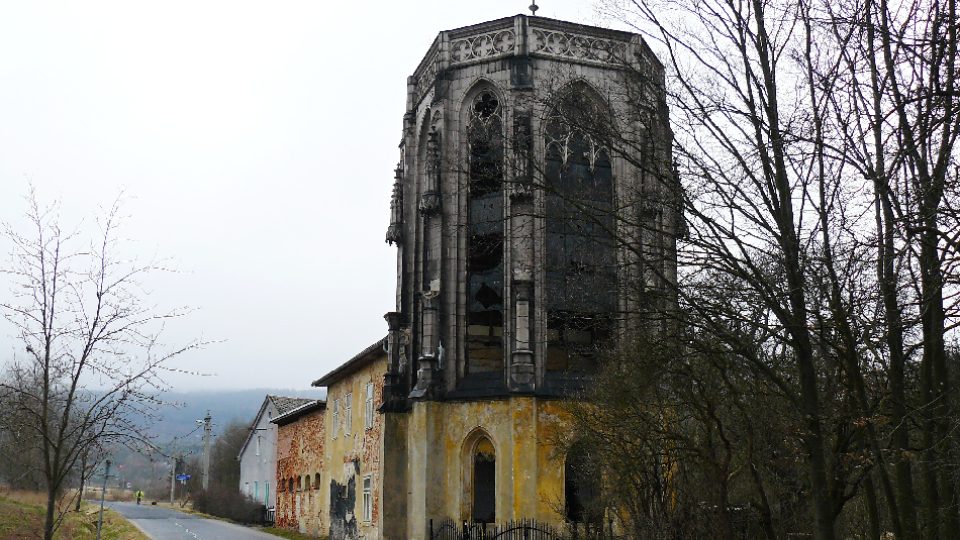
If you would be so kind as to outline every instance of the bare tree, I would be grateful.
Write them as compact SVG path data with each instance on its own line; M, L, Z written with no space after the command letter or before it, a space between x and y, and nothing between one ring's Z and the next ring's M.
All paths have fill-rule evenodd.
M673 134L600 133L613 152L650 173L662 193L639 193L636 199L662 205L682 200L690 233L680 249L679 318L675 353L661 356L664 366L649 366L650 344L623 349L610 356L611 376L590 396L610 412L581 408L578 423L606 443L634 440L616 425L626 415L643 422L644 448L629 454L656 486L657 447L666 457L679 456L663 489L682 503L684 485L716 509L746 501L759 511L768 538L803 530L823 539L866 529L873 538L890 529L898 537L953 537L958 535L956 374L945 344L956 325L958 156L956 145L960 114L956 58L958 19L953 1L858 1L792 0L765 2L627 0L608 3L660 50L667 69L667 97ZM640 238L615 234L621 230L664 233L621 207L609 232L644 266L631 274L657 271L646 256L649 246ZM638 116L654 116L645 89L657 82L627 60L625 101L635 105ZM669 172L644 159L651 139L672 144L685 193L678 192ZM779 513L768 501L785 477L797 490L796 520ZM779 467L764 465L765 449L792 456ZM625 385L651 400L619 401ZM573 115L565 120L587 131L597 123ZM778 448L758 435L779 434L789 443ZM716 516L725 537L732 529L723 510ZM658 380L629 382L628 372ZM756 408L777 410L777 417L756 414ZM622 500L611 507L615 512L631 506ZM691 392L712 382L716 391ZM667 514L685 506L661 506Z
M159 267L124 258L117 235L120 215L119 198L98 222L101 231L96 241L84 246L79 233L69 233L60 228L55 207L41 206L34 191L30 191L25 233L8 223L4 230L13 244L12 265L6 272L11 277L12 301L2 304L5 317L16 329L26 357L15 357L0 382L3 392L15 397L17 426L31 433L40 461L36 464L43 479L47 498L43 536L50 540L70 505L61 501L72 474L76 473L85 456L96 448L120 444L136 447L146 439L143 417L152 413L159 404L155 396L164 386L162 377L166 361L200 345L196 342L167 351L157 340L163 321L181 314L181 310L159 313L144 301L145 295L139 280Z

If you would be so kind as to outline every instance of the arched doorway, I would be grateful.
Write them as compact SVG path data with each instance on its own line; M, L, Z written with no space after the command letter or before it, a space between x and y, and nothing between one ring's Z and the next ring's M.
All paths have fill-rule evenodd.
M583 524L588 528L601 525L603 509L600 499L599 475L589 453L583 444L577 443L572 446L568 452L564 467L565 516L567 521L574 524Z
M475 444L472 454L472 466L473 470L472 479L472 510L471 515L472 521L482 523L493 523L496 518L496 455L494 447L490 440L482 436Z

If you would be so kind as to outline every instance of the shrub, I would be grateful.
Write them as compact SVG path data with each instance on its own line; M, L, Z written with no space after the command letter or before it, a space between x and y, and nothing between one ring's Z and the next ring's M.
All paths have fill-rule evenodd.
M235 489L216 486L211 486L208 490L196 492L193 497L193 508L197 511L247 524L263 524L265 515L265 509L264 505L253 500Z

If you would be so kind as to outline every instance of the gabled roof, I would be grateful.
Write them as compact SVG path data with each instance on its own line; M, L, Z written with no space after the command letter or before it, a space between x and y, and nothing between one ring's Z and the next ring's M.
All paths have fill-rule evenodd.
M250 426L247 436L238 453L237 460L240 460L246 448L252 439L257 426L261 420L266 411L268 404L272 404L277 411L278 416L282 415L288 412L314 400L309 398L300 398L270 395L267 395L264 400L256 416Z
M312 411L325 408L326 404L326 400L312 400L272 419L270 422L280 426L288 424L294 421L305 414Z
M379 339L349 360L336 368L319 379L312 382L310 386L319 387L327 387L336 382L366 366L381 354L384 354L384 342L386 337Z
M315 401L313 398L301 398L278 396L268 395L267 398L273 402L275 408L277 409L278 415L284 414L305 404Z

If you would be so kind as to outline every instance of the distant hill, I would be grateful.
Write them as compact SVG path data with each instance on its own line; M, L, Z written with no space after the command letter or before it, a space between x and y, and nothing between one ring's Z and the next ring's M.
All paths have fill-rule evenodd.
M321 398L325 397L325 390L300 390L263 388L261 389L181 392L168 392L163 394L162 398L164 402L176 404L176 406L166 406L160 412L160 420L149 426L148 430L160 444L169 441L174 437L182 437L194 431L198 427L197 420L203 419L208 410L211 414L214 434L221 432L231 422L251 423L263 402L266 395L270 394L294 397ZM189 437L192 442L199 444L201 431L198 430Z
M211 391L168 392L159 397L163 402L172 404L158 410L159 419L153 420L146 426L146 433L153 437L153 442L161 451L160 455L135 452L123 446L112 447L110 456L116 472L111 474L112 480L119 487L129 486L134 489L145 489L151 498L165 498L168 494L170 459L165 455L177 454L193 460L199 459L202 445L202 429L197 421L202 420L208 410L212 417L214 441L230 423L237 422L246 425L251 424L267 394L295 397L325 398L325 390L299 390L263 388L259 389ZM174 437L178 438L175 444L171 444Z

